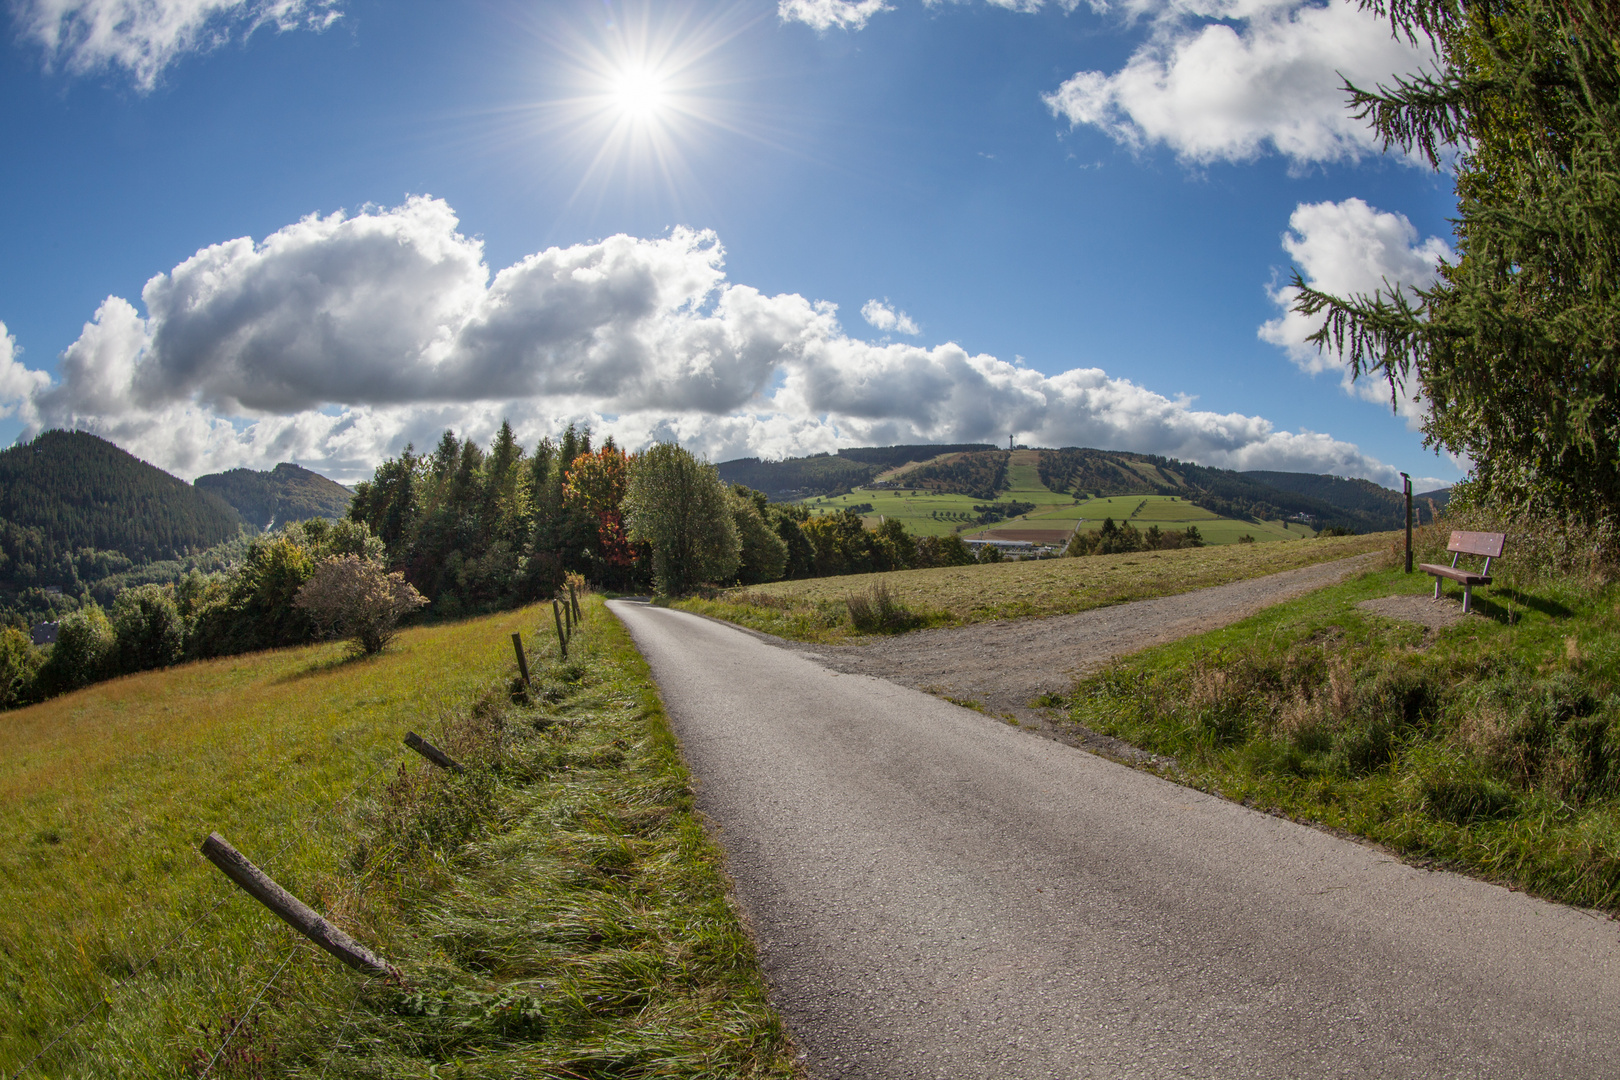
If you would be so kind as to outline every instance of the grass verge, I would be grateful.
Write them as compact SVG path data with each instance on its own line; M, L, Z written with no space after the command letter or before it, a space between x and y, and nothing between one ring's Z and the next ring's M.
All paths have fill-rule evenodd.
M895 602L910 612L912 629L1011 618L1056 616L1137 600L1176 594L1378 550L1388 550L1401 539L1395 534L1325 538L1286 544L1255 544L1001 563L810 579L734 589L715 597L677 600L675 606L794 640L828 642L858 634L849 614L848 597L860 594L880 582Z
M1361 600L1431 591L1431 578L1384 569L1280 606L1228 628L1142 653L1079 683L1067 703L1074 721L1175 761L1164 770L1175 779L1260 809L1369 838L1413 860L1455 868L1557 901L1617 911L1620 902L1620 590L1583 576L1552 577L1476 591L1477 615L1438 632L1359 609Z
M34 830L1 867L0 960L8 1021L0 1038L0 1074L9 1075L86 1009L108 1002L34 1064L27 1076L616 1076L793 1076L790 1045L766 1000L750 942L726 899L719 852L694 818L687 778L645 667L616 621L595 600L565 664L542 632L528 646L538 688L532 700L513 700L510 635L549 613L535 609L404 633L399 647L371 661L343 662L337 649L288 650L134 677L9 715L0 775L8 826ZM397 966L399 978L372 981L338 966L228 884L194 853L206 831L216 828L287 887ZM395 751L410 726L470 766L465 776L443 775Z

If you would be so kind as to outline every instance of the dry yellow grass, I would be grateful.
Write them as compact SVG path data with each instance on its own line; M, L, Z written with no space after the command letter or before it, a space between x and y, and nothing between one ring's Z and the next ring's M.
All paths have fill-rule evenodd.
M901 604L926 616L925 625L969 623L994 619L1061 615L1128 601L1174 594L1388 548L1395 534L1326 538L1290 543L1231 545L1169 551L1003 563L802 580L734 590L716 600L681 600L678 606L798 640L831 640L853 633L842 611L844 598L881 580Z

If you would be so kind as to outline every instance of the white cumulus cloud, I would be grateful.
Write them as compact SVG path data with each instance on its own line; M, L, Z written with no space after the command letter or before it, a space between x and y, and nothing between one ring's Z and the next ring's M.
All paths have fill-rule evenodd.
M904 311L898 311L886 301L871 299L861 309L862 316L870 325L884 332L895 332L914 337L922 332L920 328Z
M1440 263L1454 258L1450 245L1437 236L1420 241L1418 231L1404 215L1378 210L1357 197L1342 201L1297 205L1281 242L1309 286L1342 297L1427 287L1437 281ZM1353 383L1345 359L1335 352L1320 350L1305 340L1321 326L1321 317L1309 318L1291 309L1297 292L1291 285L1278 284L1268 292L1282 313L1260 326L1259 338L1282 348L1301 369L1313 374L1338 372L1346 390L1369 400L1386 403L1391 399L1386 381L1364 379ZM1397 398L1397 408L1415 426L1425 413L1414 387L1407 386Z
M21 35L42 47L47 63L78 75L108 68L122 68L142 90L151 90L165 69L184 54L209 50L267 25L281 31L297 29L325 29L340 17L339 0L13 0L12 10Z
M715 457L804 454L858 443L1002 441L1010 434L1044 445L1081 445L1159 453L1224 467L1292 469L1392 480L1394 472L1349 443L1319 433L1279 431L1264 417L1204 411L1093 367L1048 374L957 346L862 341L843 331L834 306L789 293L771 296L725 277L722 248L714 234L681 228L654 239L623 236L539 252L492 273L479 240L462 235L454 212L443 201L420 196L390 209L306 217L257 242L245 237L210 246L146 283L139 308L121 297L108 297L60 357L57 380L20 364L9 336L0 347L0 403L22 416L30 432L57 425L92 431L181 476L292 459L349 482L410 442L427 447L448 427L485 441L505 417L528 442L581 421L633 448L667 437ZM867 304L867 321L913 334L917 327L887 304Z
M1331 0L1327 4L1213 0L1207 3L1125 5L1126 10L1155 17L1154 30L1118 72L1080 71L1044 98L1053 114L1074 126L1091 125L1133 149L1163 144L1188 162L1246 161L1275 150L1297 164L1360 158L1379 149L1366 123L1353 119L1345 106L1342 79L1370 86L1419 69L1432 60L1432 52L1391 36L1389 25L1349 0Z
M779 0L778 10L779 18L785 22L801 22L820 32L825 32L834 28L857 31L862 29L873 15L891 9L886 0Z

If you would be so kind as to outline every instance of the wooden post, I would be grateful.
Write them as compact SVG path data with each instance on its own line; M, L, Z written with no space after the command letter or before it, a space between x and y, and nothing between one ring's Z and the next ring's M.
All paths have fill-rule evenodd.
M562 607L565 629L570 640L574 629L572 610L568 603L564 600Z
M517 663L523 684L527 687L532 685L522 643L522 637L520 632L513 632L512 639Z
M1405 501L1405 573L1412 574L1413 568L1412 532L1413 528L1412 517L1412 486L1410 476L1402 471Z
M438 767L459 773L465 773L465 768L459 763L413 732L408 732L404 738L404 744Z
M285 890L244 857L217 833L210 833L201 846L202 854L236 884L304 936L351 968L372 975L390 976L396 973L394 968L319 915Z
M581 621L581 611L576 592L571 582L568 585L568 589L574 617L574 621L576 625Z
M561 611L558 603L554 598L553 603L553 610L561 657L565 661L567 657L567 639L564 633Z

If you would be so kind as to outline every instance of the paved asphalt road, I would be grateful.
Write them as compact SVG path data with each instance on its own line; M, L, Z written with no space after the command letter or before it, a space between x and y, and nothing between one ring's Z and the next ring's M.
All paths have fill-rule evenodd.
M739 899L751 918L775 1000L818 1077L1070 1078L1179 1077L1620 1077L1620 924L1460 877L1410 868L1374 850L1191 791L868 675L841 675L733 629L689 614L619 600L611 604L649 661L699 785L699 804L720 830Z

